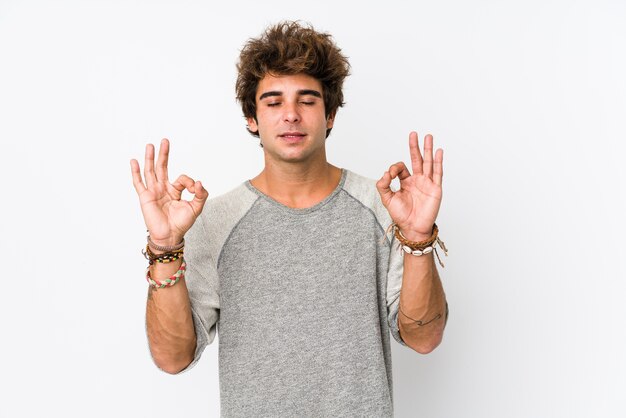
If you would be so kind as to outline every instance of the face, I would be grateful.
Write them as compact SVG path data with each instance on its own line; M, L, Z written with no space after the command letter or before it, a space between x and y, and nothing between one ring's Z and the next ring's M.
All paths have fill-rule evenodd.
M326 118L321 81L304 74L277 76L267 74L259 83L256 95L256 121L253 117L247 119L250 130L259 132L261 141L267 159L286 162L302 162L315 158L325 158L325 148L326 130L332 128L334 119L333 114Z

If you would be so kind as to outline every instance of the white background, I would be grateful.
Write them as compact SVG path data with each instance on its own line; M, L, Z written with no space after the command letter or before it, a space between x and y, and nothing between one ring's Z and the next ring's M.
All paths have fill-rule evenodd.
M403 2L277 1L223 2L215 6L199 1L0 1L0 174L2 181L0 233L3 274L0 296L0 417L217 416L219 409L217 343L207 348L200 363L190 372L175 377L159 372L151 362L144 333L145 261L140 253L146 234L130 175L129 158L142 158L145 143L168 137L172 141L171 176L184 172L202 180L214 197L260 172L263 152L248 133L234 96L235 64L242 43L281 19L301 19L331 33L352 63L352 75L345 84L346 107L341 109L328 145L330 162L377 179L391 163L408 159L408 132L431 133L445 150L444 203L437 223L451 252L442 275L451 310L444 343L426 357L392 342L396 416L406 417L626 417L625 269L624 258L625 171L623 157L626 134L626 1L417 1Z

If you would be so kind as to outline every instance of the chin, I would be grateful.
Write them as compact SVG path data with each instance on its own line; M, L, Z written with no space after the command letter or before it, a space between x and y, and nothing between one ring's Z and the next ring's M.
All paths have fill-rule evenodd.
M314 160L321 157L320 153L323 154L323 147L319 148L301 147L291 146L293 147L287 147L273 148L265 147L264 149L271 157L274 161L290 163L301 163Z
M312 155L308 153L298 152L279 152L277 153L270 153L275 161L280 161L292 163L296 163L305 161L311 158Z
M308 160L306 159L308 158L301 156L282 156L278 159L281 161L289 163L300 163Z

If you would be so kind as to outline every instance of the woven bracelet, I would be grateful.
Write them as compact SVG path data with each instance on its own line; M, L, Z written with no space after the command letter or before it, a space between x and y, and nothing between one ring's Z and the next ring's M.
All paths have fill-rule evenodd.
M177 272L173 275L167 279L166 279L161 282L154 279L150 276L150 268L148 267L146 274L146 278L149 284L157 289L161 288L170 287L177 283L180 279L184 278L186 268L186 264L183 258L182 263Z
M395 236L402 245L408 247L412 250L423 250L432 245L436 241L438 234L438 228L436 224L433 224L432 232L430 237L423 241L413 241L409 240L403 235L398 226L394 224L394 230Z
M434 251L439 263L443 267L445 267L437 251L436 246L438 245L444 252L446 257L448 251L443 241L438 236L439 231L437 225L434 223L431 236L427 240L421 241L410 241L403 235L396 224L391 224L394 228L394 234L400 243L402 249L405 253L417 256L426 255Z

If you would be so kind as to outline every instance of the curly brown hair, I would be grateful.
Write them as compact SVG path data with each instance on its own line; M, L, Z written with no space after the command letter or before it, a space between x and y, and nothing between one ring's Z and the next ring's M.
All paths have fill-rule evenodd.
M283 75L305 74L313 77L321 82L326 118L335 114L338 108L344 105L342 88L344 79L349 75L350 67L348 60L334 42L330 34L315 31L311 25L302 25L297 21L285 21L270 27L258 38L249 39L242 49L237 66L236 96L241 105L245 118L256 118L256 95L258 84L266 74ZM258 137L260 133L248 130L251 134ZM326 138L330 134L331 128L326 131Z

